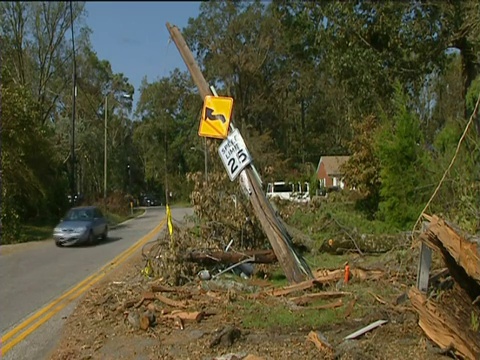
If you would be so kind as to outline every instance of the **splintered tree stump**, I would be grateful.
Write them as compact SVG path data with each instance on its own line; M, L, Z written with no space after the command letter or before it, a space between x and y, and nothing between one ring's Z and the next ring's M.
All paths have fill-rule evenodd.
M419 325L428 337L442 349L453 349L456 355L462 356L466 359L476 360L480 358L480 334L479 329L473 329L472 318L476 317L478 327L478 321L480 318L480 311L471 304L463 290L457 286L452 290L442 295L443 303L437 303L430 299L428 301L425 295L415 288L411 288L409 292L409 297L412 305L419 315ZM448 296L448 300L443 298Z
M467 239L467 236L461 233L461 231L436 216L426 216L430 221L428 228L425 232L420 235L420 239L428 246L440 252L451 275L455 280L467 293L472 300L480 295L480 242L478 238L473 238Z

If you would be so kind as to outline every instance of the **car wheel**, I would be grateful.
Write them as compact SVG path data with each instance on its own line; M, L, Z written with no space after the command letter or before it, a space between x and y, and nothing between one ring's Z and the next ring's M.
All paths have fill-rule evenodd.
M90 245L94 245L95 243L95 238L93 232L94 231L90 231L88 238L88 244Z
M55 245L58 247L62 247L62 246L59 242L55 241Z
M108 227L106 226L104 231L101 237L102 241L105 241L107 239L108 235Z

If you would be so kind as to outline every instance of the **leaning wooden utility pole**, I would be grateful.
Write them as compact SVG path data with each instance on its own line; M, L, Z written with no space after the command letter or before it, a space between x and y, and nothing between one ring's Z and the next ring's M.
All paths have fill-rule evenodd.
M258 179L253 170L252 166L248 165L243 171L241 175L241 183L249 197L255 213L262 225L262 227L289 282L297 283L313 277L311 270L301 255L296 252L293 246L291 237L285 227L281 224L268 200L266 198ZM166 26L182 57L199 91L200 95L203 101L207 95L212 95L211 90L178 28L167 23Z

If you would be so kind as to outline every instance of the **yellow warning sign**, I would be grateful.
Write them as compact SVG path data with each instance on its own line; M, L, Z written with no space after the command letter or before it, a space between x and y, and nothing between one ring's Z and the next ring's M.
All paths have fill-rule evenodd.
M233 106L233 98L229 97L216 97L207 95L205 98L199 130L198 132L199 136L223 139L227 137Z

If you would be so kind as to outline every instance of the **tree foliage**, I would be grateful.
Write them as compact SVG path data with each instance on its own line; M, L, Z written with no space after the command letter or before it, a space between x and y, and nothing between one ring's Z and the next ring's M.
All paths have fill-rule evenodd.
M346 182L357 189L363 198L360 204L370 215L380 217L400 228L410 225L442 176L450 161L479 93L480 5L476 2L362 1L332 2L276 1L268 2L257 1L214 1L201 3L199 15L190 20L183 33L208 82L221 94L235 98L233 122L240 130L254 158L254 164L265 181L288 179L301 181L310 179L321 155L352 155L344 169ZM84 3L80 2L66 2L2 2L0 6L3 142L4 207L14 209L3 213L22 222L42 214L54 217L65 208L68 178L72 172L72 78L73 60L70 34L71 14L74 22L78 95L76 99L75 176L76 189L92 201L103 196L105 146L107 150L107 191L136 195L150 191L160 197L167 189L186 200L190 189L185 179L187 173L204 171L206 157L208 172L224 172L217 153L219 141L199 139L197 133L202 103L188 73L176 69L165 77L142 83L140 89L134 89L125 74L114 72L108 59L100 59L90 43L91 30L85 25ZM480 123L476 120L476 127L470 129L450 174L432 204L432 210L446 213L452 218L477 218L467 222L472 229L478 228L478 212L472 205L478 195L478 138ZM137 109L124 95L133 95L138 90ZM107 120L107 140L105 144L105 116Z
M381 185L380 190L379 217L390 224L402 228L412 224L417 218L423 206L428 199L429 187L425 181L429 178L424 174L428 171L428 159L418 117L408 108L408 99L402 91L399 83L397 83L395 95L393 100L394 114L391 120L387 118L382 125L382 129L376 139L376 151L380 165L380 179Z

